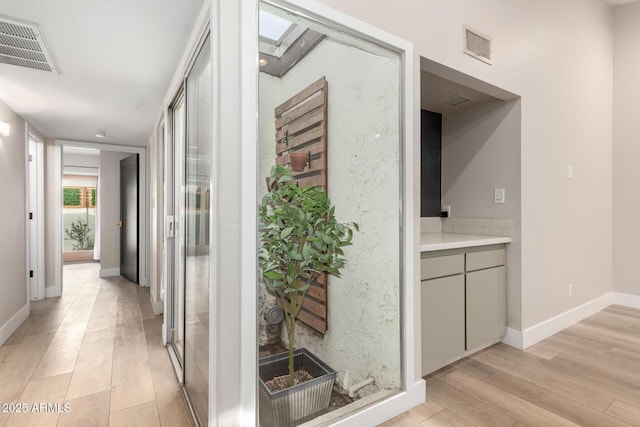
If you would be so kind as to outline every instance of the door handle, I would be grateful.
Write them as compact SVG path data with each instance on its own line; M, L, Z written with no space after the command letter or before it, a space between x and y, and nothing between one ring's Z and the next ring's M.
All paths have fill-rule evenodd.
M116 223L117 227L122 228L123 226L123 221L121 220Z

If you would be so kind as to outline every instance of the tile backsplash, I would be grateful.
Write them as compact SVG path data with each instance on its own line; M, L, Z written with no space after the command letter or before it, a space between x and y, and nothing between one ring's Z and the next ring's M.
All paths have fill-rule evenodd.
M420 226L421 232L422 234L427 233L441 233L443 230L443 223L442 218L438 217L421 217Z
M421 233L441 233L472 234L496 236L503 236L512 237L514 230L513 220L500 218L421 218Z

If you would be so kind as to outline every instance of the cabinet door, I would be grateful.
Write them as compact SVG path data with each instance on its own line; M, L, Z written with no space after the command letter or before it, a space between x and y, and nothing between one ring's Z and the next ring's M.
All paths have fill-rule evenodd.
M454 360L465 351L465 336L464 275L460 274L421 282L422 324L422 376L428 374Z
M504 266L471 272L466 274L466 350L472 350L480 346L497 342L506 330L506 270Z

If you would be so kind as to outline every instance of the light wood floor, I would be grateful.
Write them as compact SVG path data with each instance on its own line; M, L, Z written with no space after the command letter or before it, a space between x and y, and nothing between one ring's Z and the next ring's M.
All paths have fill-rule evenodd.
M64 266L64 296L31 303L30 316L0 349L0 401L5 407L0 409L0 426L165 426L169 427L191 426L187 409L182 397L166 350L161 343L162 317L153 314L149 299L149 291L121 278L99 279L97 263ZM59 412L35 412L39 404L59 404ZM14 412L24 406L29 410L25 413ZM70 410L65 413L65 402Z
M427 377L427 402L422 405L383 424L384 427L399 426L411 427L416 426L592 426L597 427L640 426L640 311L614 305L578 323L524 351L519 351L503 344L496 345L462 360Z

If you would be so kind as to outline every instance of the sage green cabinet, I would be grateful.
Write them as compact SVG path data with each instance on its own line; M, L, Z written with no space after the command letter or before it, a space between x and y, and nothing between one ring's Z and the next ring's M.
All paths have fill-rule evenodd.
M430 373L463 356L467 352L496 343L506 330L506 250L502 244L494 246L423 253L421 257L422 363L422 376Z
M465 352L465 282L464 273L456 275L423 281L421 297L422 307L422 365L423 375L439 368L457 356Z

